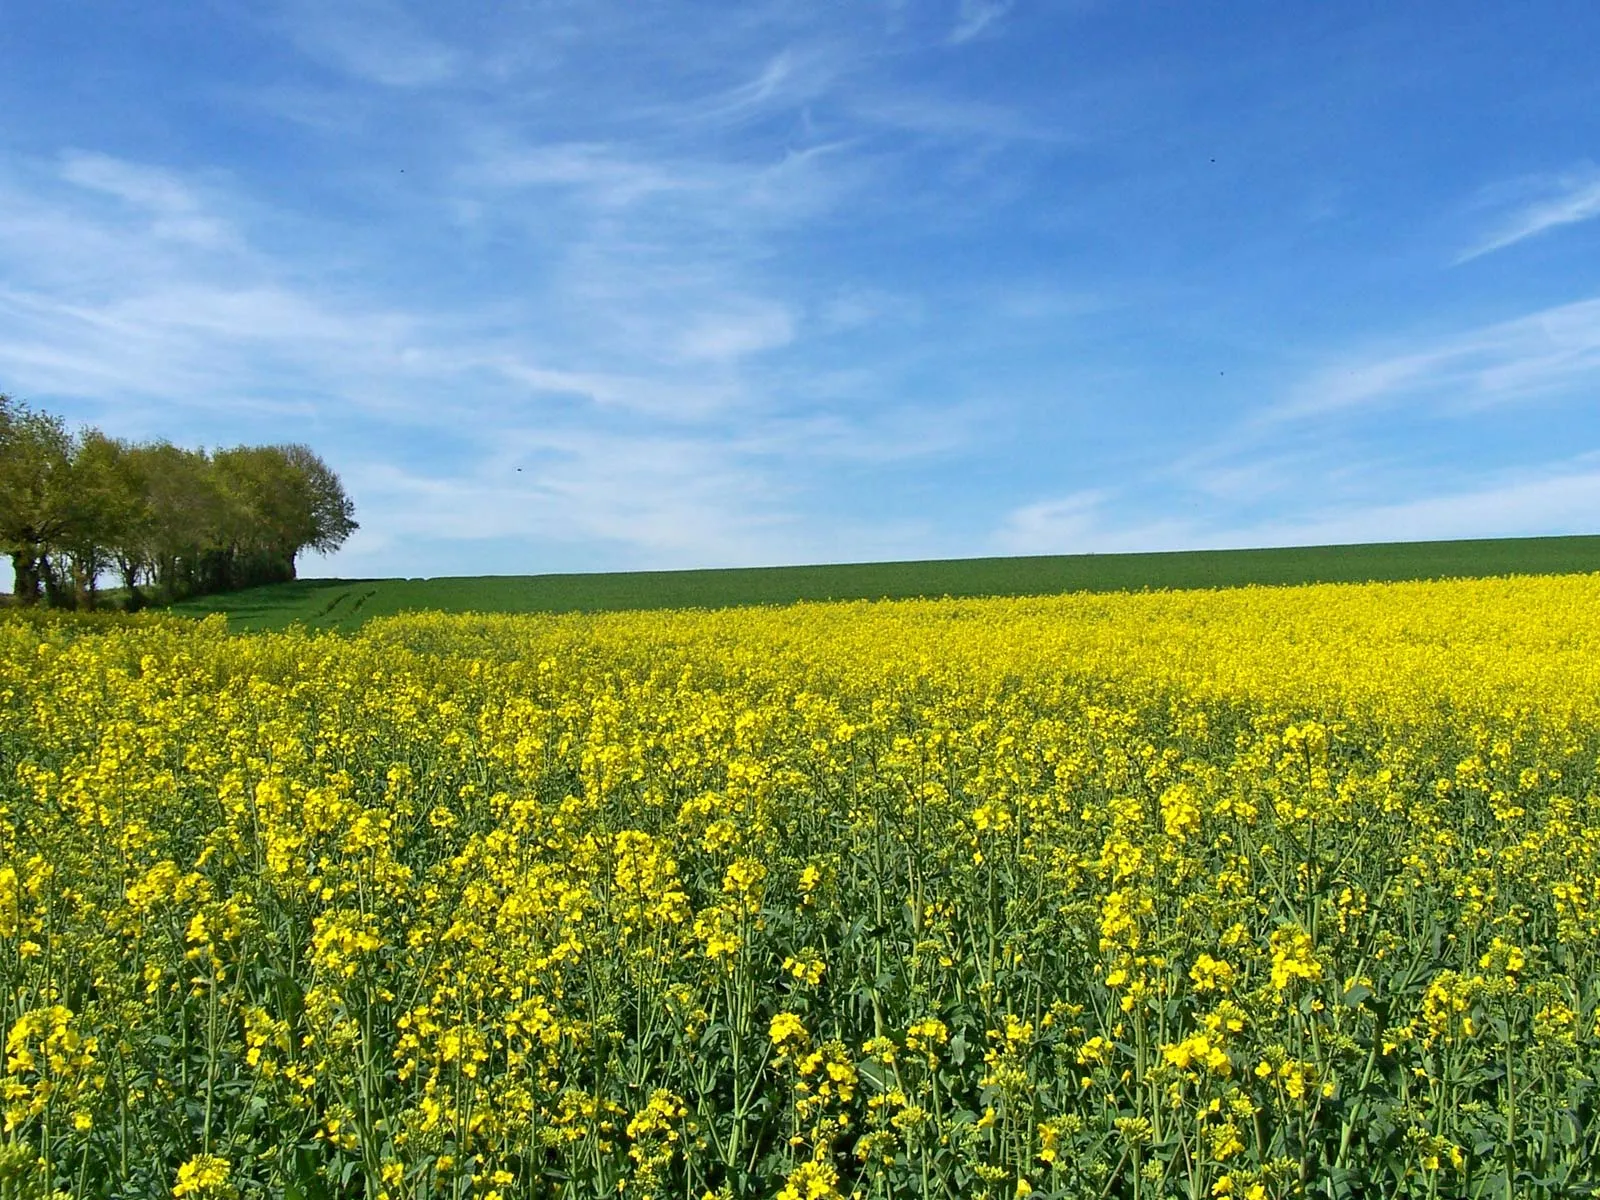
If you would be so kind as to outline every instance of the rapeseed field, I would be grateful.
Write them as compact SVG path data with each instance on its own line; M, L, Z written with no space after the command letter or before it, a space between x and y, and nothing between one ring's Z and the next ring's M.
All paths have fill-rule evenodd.
M238 1198L781 1197L1550 1197L1588 1194L1600 1177L1600 798L1600 575L1505 580L576 616L384 618L347 637L294 631L230 638L220 620L15 619L0 625L0 978L4 1033L0 1196Z

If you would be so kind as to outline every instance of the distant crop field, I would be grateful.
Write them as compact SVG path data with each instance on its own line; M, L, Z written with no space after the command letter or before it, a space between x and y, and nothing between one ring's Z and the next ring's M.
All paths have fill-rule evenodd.
M598 614L396 617L341 635L298 629L231 637L220 622L43 613L0 620L0 974L5 1040L0 1197L471 1200L635 1198L706 1200L1081 1200L1461 1200L1593 1196L1600 1155L1600 574L1555 577Z
M372 580L306 580L184 602L171 610L184 616L224 612L235 631L276 629L299 623L311 628L355 629L374 617L413 611L516 613L710 608L832 600L1004 596L1342 582L1392 581L1600 571L1600 536L1584 536L1161 553L994 558L716 570Z

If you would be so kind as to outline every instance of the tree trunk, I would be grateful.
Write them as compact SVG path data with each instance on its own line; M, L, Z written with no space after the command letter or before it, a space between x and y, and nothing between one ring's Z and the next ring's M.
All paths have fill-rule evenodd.
M45 598L50 608L67 609L75 607L75 590L57 562L48 557L42 557L40 561L40 573L44 587Z
M118 567L126 593L124 607L127 612L138 612L144 605L144 598L138 588L139 567L133 559L118 558Z
M88 569L74 562L71 570L74 594L74 607L80 610L92 610L94 606L94 596L93 575Z
M161 555L156 559L155 582L157 593L169 600L180 599L177 575L177 558L172 555Z
M15 577L15 590L16 602L22 606L32 606L38 603L40 586L37 553L31 549L12 551L12 558Z

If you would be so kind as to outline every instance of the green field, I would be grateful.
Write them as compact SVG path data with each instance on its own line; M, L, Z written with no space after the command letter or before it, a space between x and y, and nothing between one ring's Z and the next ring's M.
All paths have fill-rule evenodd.
M525 613L731 606L817 600L1038 595L1082 591L1119 591L1537 574L1600 572L1600 535L1135 554L1014 557L738 569L363 580L313 579L196 599L175 605L172 611L197 616L223 611L236 631L276 629L296 624L350 631L370 618L410 611Z

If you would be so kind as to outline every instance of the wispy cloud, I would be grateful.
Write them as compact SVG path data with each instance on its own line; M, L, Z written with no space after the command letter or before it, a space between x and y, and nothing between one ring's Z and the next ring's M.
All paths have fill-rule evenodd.
M1026 555L1137 552L1173 549L1190 544L1195 531L1189 523L1176 519L1147 519L1119 517L1115 505L1127 494L1112 487L1080 490L1061 497L1022 505L1006 514L990 541L1000 553Z
M384 517L351 546L349 560L358 567L363 555L383 559L398 547L421 539L441 544L506 539L582 555L632 567L728 566L859 560L938 552L937 532L928 521L842 519L822 528L802 515L809 493L820 485L815 467L831 458L876 462L916 456L932 450L925 414L905 414L869 429L840 417L769 421L735 429L618 429L566 424L501 427L493 448L465 472L447 474L378 463L359 463L349 482Z
M652 144L526 142L505 131L478 130L472 135L473 147L452 171L451 180L460 197L503 212L509 193L540 190L569 197L575 205L571 218L591 232L660 243L673 234L718 235L787 226L819 215L847 199L870 179L870 165L848 157L848 142L823 142L802 147L784 146L758 155L719 159Z
M502 430L503 447L475 467L460 473L426 472L385 463L363 463L351 472L350 488L383 516L373 527L373 537L389 544L416 539L439 541L519 539L562 546L599 540L625 560L651 565L682 563L725 565L782 552L786 519L771 481L705 439L682 436L632 436L570 429L542 430Z
M172 172L124 161L101 153L70 150L61 156L60 177L71 184L112 196L149 215L148 233L154 237L192 243L198 246L214 248L229 240L228 223L205 211L205 202L192 187L179 180Z
M803 331L805 303L781 293L794 287L770 269L770 241L846 203L860 192L863 168L834 143L752 158L715 158L652 143L526 144L507 131L481 135L463 166L451 177L455 200L472 208L487 226L549 247L542 287L571 323L579 322L609 375L626 362L628 375L642 376L649 367L668 379L679 369L724 367L793 344ZM524 210L536 215L524 224Z
M1509 537L1592 532L1600 505L1600 455L1589 454L1507 472L1490 472L1471 485L1398 500L1377 499L1318 505L1294 515L1239 521L1218 520L1215 515L1142 519L1127 490L1088 490L1019 507L1008 513L993 535L992 542L1003 553L1032 554L1112 553L1195 548L1224 549Z
M1266 421L1314 418L1406 400L1419 400L1459 411L1531 398L1593 383L1600 378L1600 297L1541 310L1519 318L1440 338L1415 350L1347 362L1322 371L1294 390L1286 402L1267 411Z
M869 285L852 285L842 288L821 305L819 316L822 326L829 331L853 330L886 323L914 324L926 318L927 306L920 298Z
M947 142L1032 143L1047 145L1071 144L1083 140L1075 131L1054 120L1043 119L1013 107L968 97L920 93L902 88L887 94L865 88L847 100L852 116L875 127Z
M423 537L445 542L492 538L563 547L569 565L720 565L880 553L911 534L903 522L854 522L847 536L822 536L799 515L824 486L829 464L894 462L948 452L963 441L962 417L935 404L912 410L881 401L882 379L863 367L846 398L815 393L827 376L750 370L762 356L788 348L809 329L800 307L754 290L740 254L699 255L692 213L617 214L561 226L573 258L521 301L429 307L425 295L398 302L356 282L331 263L314 272L269 250L250 229L251 207L219 180L204 186L173 169L85 152L0 183L0 274L15 282L0 288L0 377L25 383L26 394L101 398L84 413L118 433L210 441L310 435L345 477L361 508L363 529L337 570L398 560ZM619 170L592 170L605 154L550 157L580 168L537 174L552 185L599 193L615 186ZM566 326L542 333L540 314L562 311ZM749 181L730 176L715 183L735 195ZM607 546L610 559L583 558L585 545ZM428 454L416 443L416 430L432 431ZM878 401L858 409L845 402L860 395ZM415 444L395 457L396 440Z
M949 35L949 41L954 45L972 40L989 30L1008 13L1014 0L960 0L957 20Z
M796 111L827 96L851 67L850 57L835 46L822 44L788 45L767 59L754 75L703 97L646 110L668 121L727 127L761 119L778 112Z
M175 37L168 5L131 9L127 55L81 33L115 0L88 0L23 32L104 94L34 88L26 71L0 77L0 94L18 114L0 162L0 386L118 433L211 443L295 436L316 444L353 485L364 529L332 570L403 571L468 539L503 569L822 559L1011 550L1163 548L1231 536L1327 536L1318 525L1442 494L1533 485L1489 470L1594 439L1591 392L1600 381L1600 298L1571 285L1581 264L1507 255L1503 271L1448 273L1368 234L1426 225L1462 186L1516 156L1496 144L1454 173L1406 156L1423 126L1346 128L1352 75L1334 62L1359 62L1376 111L1424 120L1403 84L1406 48L1378 44L1412 20L1351 23L1350 36L1286 41L1277 21L1149 23L1093 0L945 0L933 5L657 5L618 0L500 5L469 13L416 0L288 0L203 6ZM1594 217L1600 170L1585 168L1478 197L1476 255ZM1309 222L1305 197L1340 196L1337 219ZM1060 53L1015 54L1022 35Z
M1548 181L1524 181L1525 186L1530 183L1546 193L1524 204L1502 219L1488 235L1458 256L1455 261L1459 264L1507 247L1559 227L1590 220L1600 216L1600 169L1591 166L1586 167Z
M673 167L629 156L616 147L600 143L547 143L527 146L503 145L485 148L459 175L462 183L508 189L542 187L570 189L581 193L586 201L611 210L666 193L703 192L714 184L708 171L680 166Z
M310 57L361 80L393 88L416 88L444 83L456 76L462 65L462 54L448 44L425 33L407 9L386 0L342 0L338 3L293 0L284 19L292 40Z
M786 345L794 339L795 325L791 314L781 305L769 302L756 302L739 309L705 314L699 317L684 331L678 352L688 359L714 362L734 360Z
M401 372L405 348L422 337L418 315L340 296L338 286L311 287L252 239L240 220L255 207L217 180L202 184L173 169L75 150L53 165L35 164L0 179L0 311L0 371L36 391L96 397L128 414L133 408L220 412L256 397L306 387L373 396L360 382Z
M1512 472L1493 473L1475 486L1391 502L1370 502L1311 512L1294 519L1266 521L1216 533L1215 545L1226 547L1338 544L1383 541L1403 541L1594 532L1596 512L1600 512L1600 457L1587 455Z

